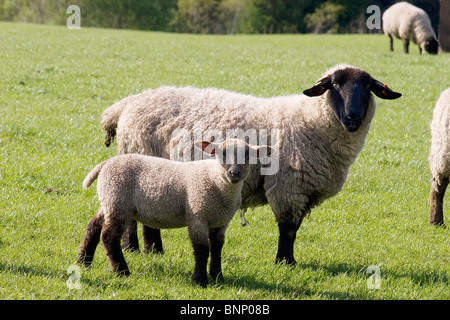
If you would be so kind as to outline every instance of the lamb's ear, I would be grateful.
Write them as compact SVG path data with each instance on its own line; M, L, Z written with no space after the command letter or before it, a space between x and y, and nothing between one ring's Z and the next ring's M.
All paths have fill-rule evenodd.
M264 145L265 146L260 146L256 147L257 153L257 158L259 158L270 157L272 153L272 149L273 150L270 146Z
M195 147L201 150L206 154L211 155L209 156L214 156L215 154L216 145L215 144L208 141L198 141L194 143L194 145Z
M304 94L310 97L320 96L321 95L331 88L332 84L331 83L331 77L325 77L315 83L313 87L310 88L303 91L303 95Z
M370 85L370 89L374 94L380 98L385 99L396 99L402 96L402 94L397 92L392 91L387 85L375 79L372 79L372 84Z

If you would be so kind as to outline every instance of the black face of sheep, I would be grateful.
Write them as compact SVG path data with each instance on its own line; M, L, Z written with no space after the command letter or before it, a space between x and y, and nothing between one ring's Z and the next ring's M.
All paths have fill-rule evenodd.
M439 43L436 39L432 39L425 42L425 49L428 53L433 54L438 54L439 44Z
M393 91L379 81L371 77L367 72L353 68L347 68L338 70L332 74L320 80L311 88L304 91L304 94L311 97L319 96L329 91L334 103L334 110L338 119L346 131L351 132L357 131L364 121L369 104L371 92L383 99L398 99L402 94Z

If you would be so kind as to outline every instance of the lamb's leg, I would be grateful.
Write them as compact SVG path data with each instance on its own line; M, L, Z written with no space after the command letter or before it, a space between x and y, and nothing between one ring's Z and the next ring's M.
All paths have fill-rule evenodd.
M433 177L432 176L430 186L430 214L429 223L433 225L444 225L443 202L444 197L446 189L450 181L446 178L441 181L437 178Z
M102 230L104 219L102 208L101 208L94 217L90 219L87 226L85 235L80 250L77 261L77 263L82 264L88 267L92 264L96 248L100 239L100 235Z
M394 51L393 44L393 36L391 35L389 35L390 41L390 51Z
M134 252L139 252L139 242L137 234L137 223L135 220L131 220L122 238L122 248L129 251Z
M144 252L147 253L152 252L158 254L163 254L164 252L162 244L161 235L160 229L157 229L153 228L143 225L143 232Z
M210 269L210 275L217 281L222 281L224 280L221 267L221 253L225 238L225 233L227 226L215 228L209 230L210 250L211 254Z
M193 281L203 287L206 287L208 283L207 276L207 262L209 254L208 228L206 225L204 226L199 223L188 227L189 234L193 247L195 261L195 265L194 272L192 276Z
M403 40L404 48L404 53L407 54L409 53L409 40L405 39Z
M129 269L123 255L120 243L121 236L124 229L125 223L124 221L116 218L111 218L104 222L103 228L101 234L101 238L105 248L112 270L120 275L128 276L130 274Z
M279 231L279 237L278 250L276 258L276 263L285 263L293 265L296 264L293 251L294 251L294 244L296 237L296 233L300 226L302 221L296 223L286 222L282 222L278 223Z

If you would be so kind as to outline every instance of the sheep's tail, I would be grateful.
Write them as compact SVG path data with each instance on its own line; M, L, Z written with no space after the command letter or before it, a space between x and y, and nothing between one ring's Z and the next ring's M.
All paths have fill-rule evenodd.
M87 189L97 178L104 165L105 165L108 160L106 160L94 167L91 171L86 177L83 182L83 185L84 189Z
M113 141L116 134L117 125L120 117L126 105L123 100L114 104L105 110L104 111L101 116L100 126L106 131L105 144L108 148Z

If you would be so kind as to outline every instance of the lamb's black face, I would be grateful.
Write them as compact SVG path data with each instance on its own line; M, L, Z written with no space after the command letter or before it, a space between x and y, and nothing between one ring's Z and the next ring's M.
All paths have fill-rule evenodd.
M437 54L438 52L439 47L439 43L436 39L432 39L428 41L426 41L425 45L425 49L428 53L433 54Z
M366 72L357 68L347 67L336 71L332 74L320 80L311 88L304 91L304 94L312 97L321 95L329 90L333 103L333 107L337 118L340 122L345 130L349 132L354 132L358 130L363 123L366 116L372 92L382 99L396 99L402 95L391 90L380 82L374 79Z

